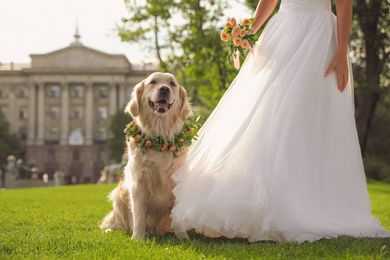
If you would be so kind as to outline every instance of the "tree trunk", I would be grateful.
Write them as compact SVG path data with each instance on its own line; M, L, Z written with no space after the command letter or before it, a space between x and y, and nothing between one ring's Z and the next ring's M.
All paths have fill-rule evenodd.
M374 1L369 5L363 0L359 0L355 7L354 11L357 13L358 21L361 29L364 35L364 40L366 57L365 72L362 78L363 82L360 82L360 87L356 93L356 112L355 116L358 134L362 155L364 156L366 149L367 140L369 133L374 112L379 99L379 79L383 68L383 64L379 56L379 48L381 47L381 43L378 39L378 21L380 6L380 0L378 5L378 1Z

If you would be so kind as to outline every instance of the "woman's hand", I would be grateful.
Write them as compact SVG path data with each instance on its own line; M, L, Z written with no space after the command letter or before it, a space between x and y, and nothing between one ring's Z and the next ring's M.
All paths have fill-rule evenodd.
M345 89L349 79L348 62L346 53L342 52L338 52L334 57L332 61L326 71L324 76L327 77L333 70L337 73L336 74L338 88L342 93Z

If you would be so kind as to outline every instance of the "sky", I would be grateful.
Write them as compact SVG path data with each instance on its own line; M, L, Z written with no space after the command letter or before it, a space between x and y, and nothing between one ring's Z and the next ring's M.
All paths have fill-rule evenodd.
M86 46L94 49L112 54L125 54L132 64L141 64L145 62L152 62L155 60L152 54L138 44L131 44L126 42L122 42L115 32L115 24L121 24L121 18L126 17L127 13L124 2L124 0L0 0L0 63L31 63L30 54L43 54L67 47L73 42L77 24L81 37L80 41ZM237 0L233 2L234 7L226 11L226 15L233 16L243 12L249 12L239 3L244 1Z

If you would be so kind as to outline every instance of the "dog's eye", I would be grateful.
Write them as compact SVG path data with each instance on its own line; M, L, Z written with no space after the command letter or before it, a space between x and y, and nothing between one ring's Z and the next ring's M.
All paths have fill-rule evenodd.
M149 83L151 84L155 84L158 83L154 80L153 80Z
M173 87L176 87L176 84L173 82L172 82L169 84Z

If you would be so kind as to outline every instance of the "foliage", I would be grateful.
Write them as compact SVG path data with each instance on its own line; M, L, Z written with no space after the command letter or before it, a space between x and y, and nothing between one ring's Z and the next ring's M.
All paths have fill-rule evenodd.
M123 132L127 124L131 121L131 117L128 115L123 112L125 111L119 110L111 119L111 126L110 128L111 132L111 136L108 142L108 146L110 147L110 158L115 160L117 162L121 162L122 160L122 156L124 152L125 148L125 136Z
M336 239L322 240L316 242L299 244L290 242L280 243L264 242L250 243L245 240L235 239L211 239L191 233L189 242L177 239L174 235L156 236L149 237L144 241L131 241L131 235L123 231L116 231L108 233L102 232L98 226L103 218L111 209L111 205L106 198L109 192L113 189L115 185L76 185L69 186L46 188L37 188L0 191L0 203L2 210L0 217L0 259L263 259L387 259L390 255L390 239L341 237ZM375 182L368 185L374 215L378 216L385 228L390 229L390 203L390 189L389 184Z
M11 134L10 129L9 122L2 118L0 118L0 165L3 165L7 163L7 158L9 155L13 155L18 156L19 154L19 147L20 147L18 139L16 135L15 134Z

